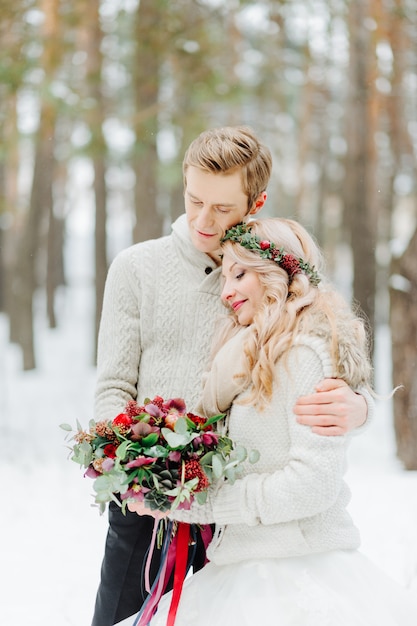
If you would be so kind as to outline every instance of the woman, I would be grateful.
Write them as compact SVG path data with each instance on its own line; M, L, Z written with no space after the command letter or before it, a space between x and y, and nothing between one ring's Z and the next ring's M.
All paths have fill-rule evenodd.
M330 285L320 283L320 253L312 238L297 222L281 219L264 219L242 224L228 230L223 240L223 301L230 310L217 342L211 367L205 381L201 408L207 415L228 411L227 428L232 439L248 449L255 448L261 453L257 465L245 464L243 475L233 484L224 482L213 489L205 505L194 503L189 511L175 511L172 517L179 521L216 524L216 532L207 552L209 564L184 584L175 626L247 625L280 626L409 626L416 623L417 608L407 594L358 552L359 534L346 510L350 497L348 488L343 480L348 436L322 438L296 422L292 409L298 396L311 393L323 377L341 377L353 388L369 384L371 373L364 324ZM165 625L170 600L169 594L162 600L151 626ZM150 512L141 505L131 503L130 508L141 514Z

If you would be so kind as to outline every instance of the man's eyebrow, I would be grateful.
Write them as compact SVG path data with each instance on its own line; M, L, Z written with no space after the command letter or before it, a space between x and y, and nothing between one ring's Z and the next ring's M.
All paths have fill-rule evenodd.
M214 201L213 206L222 206L230 208L236 207L236 203L216 202L215 203ZM187 190L186 192L190 198L194 199L195 200L201 201L201 200L198 196L191 192L192 191Z

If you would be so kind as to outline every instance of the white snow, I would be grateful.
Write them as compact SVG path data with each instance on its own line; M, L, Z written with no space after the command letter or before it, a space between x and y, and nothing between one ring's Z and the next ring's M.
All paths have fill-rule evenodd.
M59 293L59 329L49 330L44 320L42 299L38 300L37 337L38 369L30 372L21 372L21 356L17 347L8 343L8 328L6 318L0 315L0 420L2 436L0 471L2 488L0 548L1 578L0 591L1 623L5 626L90 626L108 520L92 507L91 480L83 477L79 467L67 459L63 432L58 425L63 422L87 424L92 415L95 372L92 362L93 345L92 282L84 268L92 266L86 249L80 244L77 254L73 255L68 286ZM417 591L417 472L406 472L396 460L391 401L378 401L375 421L362 435L355 437L351 448L348 480L353 492L350 510L362 534L362 551L395 579ZM377 337L377 392L384 393L389 389L390 356L388 331L382 328Z

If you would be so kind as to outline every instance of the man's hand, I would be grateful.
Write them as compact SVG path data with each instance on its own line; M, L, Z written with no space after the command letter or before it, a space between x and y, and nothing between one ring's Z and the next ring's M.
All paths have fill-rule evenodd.
M163 512L159 510L152 510L146 506L143 501L132 501L134 500L128 502L127 507L131 512L135 512L139 515L146 515L151 516L158 520L165 518L169 512Z
M297 421L301 424L311 426L314 433L327 436L332 435L342 435L364 424L367 418L367 403L363 396L356 393L341 379L325 379L316 387L317 393L299 398L294 408L294 412L297 416Z

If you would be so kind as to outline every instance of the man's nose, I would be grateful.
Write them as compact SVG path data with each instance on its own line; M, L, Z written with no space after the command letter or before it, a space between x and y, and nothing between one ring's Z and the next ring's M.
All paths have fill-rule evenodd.
M200 211L198 217L198 224L200 228L210 227L213 223L211 207L209 206L203 205L203 206Z

